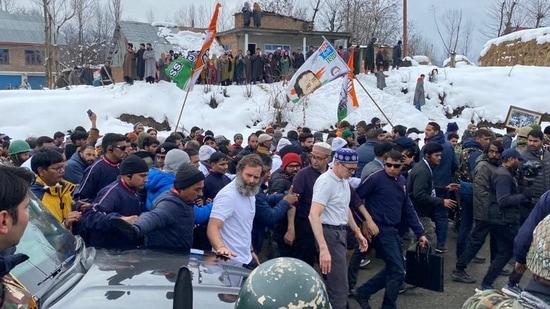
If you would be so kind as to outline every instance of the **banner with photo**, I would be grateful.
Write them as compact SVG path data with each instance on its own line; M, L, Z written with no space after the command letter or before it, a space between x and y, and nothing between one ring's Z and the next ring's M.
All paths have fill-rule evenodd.
M349 70L348 66L338 54L332 45L325 39L323 43L319 47L295 73L291 79L287 91L288 98L294 103L298 103L304 97L312 93L327 83L347 74Z

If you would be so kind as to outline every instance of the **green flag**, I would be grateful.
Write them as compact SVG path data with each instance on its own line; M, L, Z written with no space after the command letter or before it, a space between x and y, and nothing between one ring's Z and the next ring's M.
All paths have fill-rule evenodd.
M169 78L173 80L179 88L183 90L190 79L195 65L195 63L185 58L181 57L180 58L174 59L168 66L165 70L165 72Z

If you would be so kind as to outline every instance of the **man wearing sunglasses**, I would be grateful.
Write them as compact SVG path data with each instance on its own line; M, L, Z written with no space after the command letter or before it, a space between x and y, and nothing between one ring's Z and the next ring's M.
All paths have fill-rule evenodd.
M108 133L103 137L101 145L104 155L96 161L85 170L82 182L77 190L75 194L75 200L85 200L90 201L94 200L99 191L117 179L119 172L119 167L120 163L126 156L126 139L122 134Z
M324 276L330 303L334 309L343 309L347 308L348 291L347 264L346 256L347 250L347 224L354 232L362 252L368 250L368 242L361 232L354 219L350 207L351 191L348 179L355 175L358 162L358 156L356 151L348 148L342 148L337 150L334 156L334 166L318 177L314 184L309 219L313 233L319 249L319 266Z
M375 172L365 179L357 189L359 196L365 199L365 204L374 221L379 228L379 234L372 239L372 244L375 248L377 253L385 262L385 267L368 281L356 289L355 298L363 308L370 308L368 303L370 296L385 288L385 293L382 308L397 308L396 303L400 287L405 279L405 269L401 247L401 240L399 234L399 230L402 219L408 224L418 238L422 247L428 245L428 239L424 235L425 231L408 196L405 178L400 174L403 166L402 155L398 150L391 150L384 156L383 169Z

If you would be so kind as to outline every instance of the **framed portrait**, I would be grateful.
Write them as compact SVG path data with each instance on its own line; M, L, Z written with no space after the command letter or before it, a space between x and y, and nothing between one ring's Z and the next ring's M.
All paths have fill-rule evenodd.
M536 124L541 125L542 113L537 112L522 108L514 106L510 106L505 122L505 127L514 128L518 129L522 127L528 126L532 124Z

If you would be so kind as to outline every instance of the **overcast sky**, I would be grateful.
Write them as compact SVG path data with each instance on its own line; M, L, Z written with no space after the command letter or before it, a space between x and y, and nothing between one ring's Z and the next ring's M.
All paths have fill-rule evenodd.
M462 9L463 13L463 20L467 19L472 21L474 25L474 35L471 55L477 57L484 43L484 39L479 31L483 26L483 16L486 15L486 7L490 4L492 0L408 0L408 15L409 20L415 23L418 29L424 36L429 41L437 48L443 46L435 28L432 14L434 7L438 15L449 9ZM149 13L152 9L156 21L170 20L178 9L187 5L191 0L176 1L172 0L122 0L123 8L123 19L130 19L138 21L147 21ZM244 0L224 0L225 6L221 9L233 10L241 6ZM201 0L199 3L203 5L209 5L213 8L217 1L211 0ZM18 0L17 3L30 3L36 0ZM97 0L106 5L109 0ZM294 0L297 1L307 1L307 3L314 2L305 0ZM477 59L470 59L476 62Z

